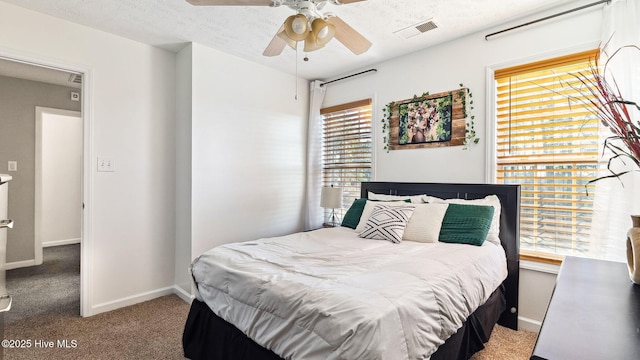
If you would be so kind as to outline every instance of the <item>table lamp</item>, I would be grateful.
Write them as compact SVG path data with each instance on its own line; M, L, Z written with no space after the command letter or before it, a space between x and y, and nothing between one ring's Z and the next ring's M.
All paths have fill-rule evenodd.
M331 186L322 187L321 194L321 201L320 206L324 208L332 208L331 216L330 225L334 226L338 226L338 219L336 215L335 208L342 208L342 188L339 188Z

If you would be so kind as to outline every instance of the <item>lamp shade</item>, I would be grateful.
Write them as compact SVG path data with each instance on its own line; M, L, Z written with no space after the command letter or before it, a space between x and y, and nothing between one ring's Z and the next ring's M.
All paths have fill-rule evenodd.
M310 32L309 32L307 37L304 42L304 45L303 50L306 52L311 52L319 49L325 46L317 42L317 38L315 33L312 31Z
M296 14L298 15L293 15L287 18L284 24L284 30L286 34L291 40L298 41L304 40L307 36L309 31L309 25L307 17L302 14Z
M323 187L321 191L321 199L320 206L324 208L331 208L333 209L342 207L342 188L332 187Z
M312 31L315 35L315 40L319 45L324 46L334 37L335 33L335 26L321 18L316 18L312 23Z

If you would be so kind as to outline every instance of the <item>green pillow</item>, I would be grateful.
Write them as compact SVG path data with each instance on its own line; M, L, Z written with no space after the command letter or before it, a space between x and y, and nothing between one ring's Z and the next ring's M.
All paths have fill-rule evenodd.
M342 226L350 228L355 229L359 223L360 219L366 203L367 199L365 197L360 199L356 199L343 217Z
M439 236L439 241L449 243L460 243L481 246L486 239L492 220L494 209L492 206L449 204L443 220Z

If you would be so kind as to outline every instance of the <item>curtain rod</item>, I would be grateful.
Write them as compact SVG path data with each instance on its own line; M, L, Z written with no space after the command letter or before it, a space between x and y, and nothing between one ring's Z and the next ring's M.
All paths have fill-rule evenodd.
M321 87L331 83L336 82L350 78L356 76L371 72L377 72L377 69L371 69L350 75L340 78L322 83L318 86L322 86Z
M581 10L594 6L604 3L610 4L611 0L602 0L582 6L568 10L552 15L535 20L519 25L489 34L485 36L485 40L489 40L489 36L490 37L506 32L513 30L547 20Z

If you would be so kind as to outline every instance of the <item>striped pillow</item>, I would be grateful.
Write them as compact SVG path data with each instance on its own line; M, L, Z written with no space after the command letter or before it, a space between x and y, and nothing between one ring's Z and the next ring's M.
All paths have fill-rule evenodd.
M401 243L406 226L413 213L415 207L413 205L393 206L380 204L376 204L367 221L363 230L359 236L363 238L381 240L387 240L396 243Z

